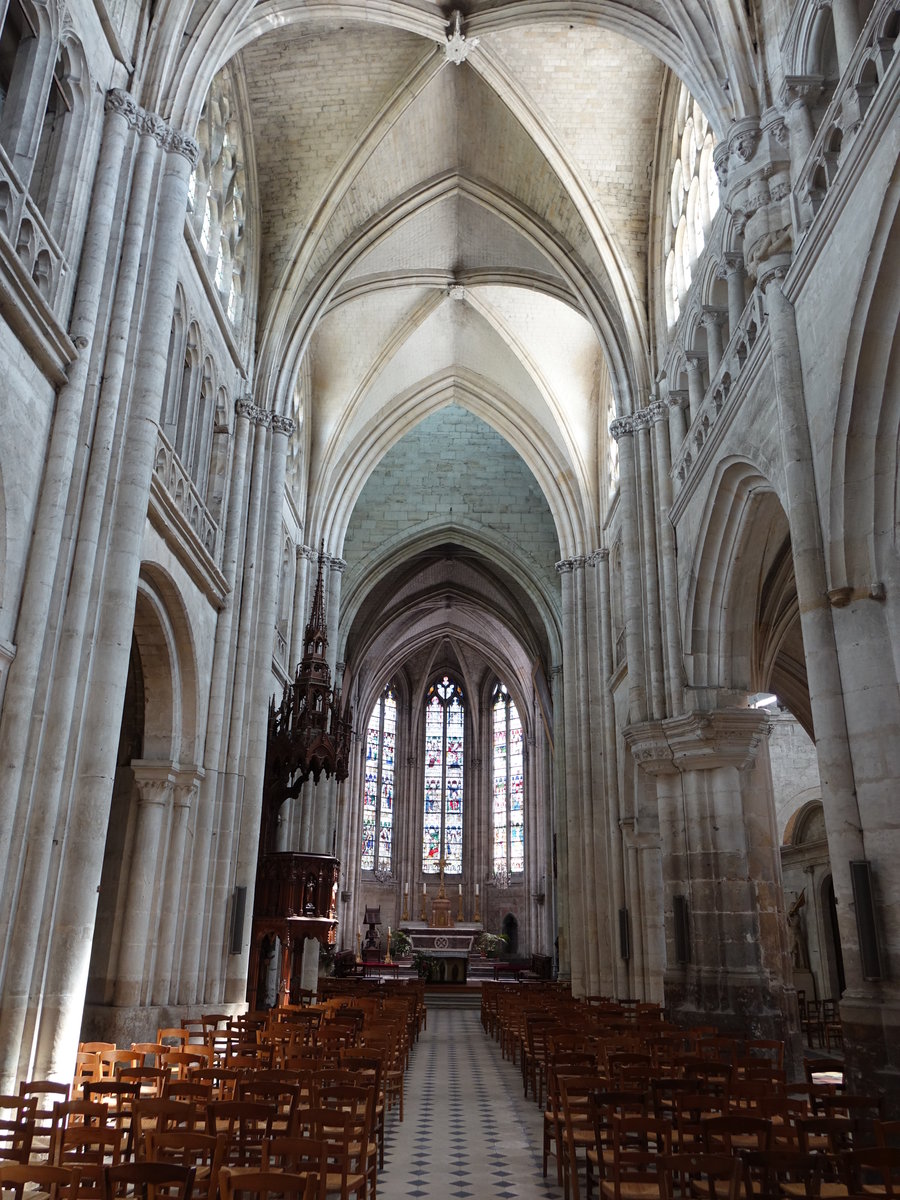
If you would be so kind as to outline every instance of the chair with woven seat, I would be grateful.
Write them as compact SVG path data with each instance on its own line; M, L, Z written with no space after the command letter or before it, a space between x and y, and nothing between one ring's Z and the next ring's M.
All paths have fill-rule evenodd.
M220 1184L221 1200L235 1200L239 1197L253 1197L257 1200L268 1200L276 1197L280 1200L325 1200L327 1193L322 1190L322 1182L319 1176L313 1172L298 1174L277 1170L262 1171L223 1167L220 1173Z
M226 1149L226 1137L224 1133L213 1135L203 1132L166 1129L162 1130L151 1130L146 1134L144 1143L147 1160L174 1163L194 1168L193 1200L215 1200L218 1187L219 1172L224 1162Z
M275 1105L276 1115L272 1121L271 1135L287 1134L291 1128L293 1116L301 1100L301 1086L297 1083L290 1083L283 1080L262 1079L257 1072L248 1077L239 1079L237 1086L237 1099Z
M105 1166L103 1173L103 1190L104 1200L125 1200L132 1197L138 1197L142 1200L190 1200L194 1178L194 1168L167 1162L151 1162L145 1161Z
M615 1117L613 1128L613 1156L611 1164L600 1160L603 1173L600 1182L600 1193L604 1200L656 1200L660 1195L660 1165L664 1157L671 1154L672 1123L667 1120L654 1117L626 1117Z
M69 1086L61 1082L46 1080L21 1081L19 1088L19 1096L24 1099L35 1098L33 1137L30 1150L30 1156L33 1161L36 1156L45 1158L49 1164L52 1151L53 1117L55 1105L69 1101L70 1093Z
M820 1194L823 1171L826 1166L822 1155L804 1153L796 1149L784 1148L772 1148L762 1151L749 1151L742 1154L744 1194L760 1200L783 1200L788 1193L787 1189L795 1187L801 1190L797 1194L805 1196L816 1196Z
M303 1110L298 1115L300 1126L296 1136L316 1139L326 1143L325 1169L319 1168L326 1177L322 1189L326 1195L338 1194L341 1200L349 1200L349 1196L364 1197L369 1185L367 1169L368 1144L358 1116L354 1113L332 1108L319 1106Z
M685 1197L692 1197L698 1200L737 1200L741 1194L741 1159L728 1154L696 1153L660 1155L657 1166L660 1200L678 1200Z
M235 1100L231 1101L212 1101L207 1106L207 1129L212 1136L221 1132L226 1135L226 1166L258 1167L261 1162L263 1141L272 1136L272 1125L278 1115L276 1104Z
M589 1152L597 1150L594 1127L590 1107L590 1097L597 1089L599 1081L597 1074L576 1075L558 1074L559 1097L562 1116L562 1137L559 1144L559 1158L561 1163L564 1195L579 1200L579 1172L582 1166L587 1180Z
M900 1197L900 1149L889 1147L872 1147L846 1152L841 1158L849 1193L856 1196L885 1197Z
M8 1193L12 1193L10 1200L21 1200L22 1196L39 1197L43 1200L77 1200L81 1172L79 1167L61 1167L44 1164L0 1162L0 1199L7 1200Z
M37 1098L33 1096L26 1098L16 1095L0 1095L0 1160L23 1163L28 1163L35 1130L35 1116L37 1108Z
M100 1079L116 1079L120 1070L124 1067L141 1067L143 1063L143 1055L130 1049L116 1049L101 1051L99 1056L100 1062Z
M360 1143L364 1143L362 1163L367 1179L369 1197L373 1200L376 1194L378 1163L378 1148L375 1125L375 1087L343 1082L322 1085L319 1089L316 1105L321 1109L333 1109L350 1114L355 1118Z
M99 1200L104 1195L103 1174L106 1165L118 1165L122 1160L125 1137L123 1131L117 1128L92 1124L68 1125L60 1131L55 1151L56 1159L53 1166L76 1167L81 1171L77 1194L80 1200Z
M604 1168L612 1164L614 1152L613 1139L616 1118L628 1116L646 1117L653 1114L653 1106L649 1103L647 1093L640 1089L626 1089L612 1090L596 1089L588 1092L588 1115L594 1131L594 1146L587 1149L586 1180L586 1195L591 1198L594 1188L594 1174L601 1178Z

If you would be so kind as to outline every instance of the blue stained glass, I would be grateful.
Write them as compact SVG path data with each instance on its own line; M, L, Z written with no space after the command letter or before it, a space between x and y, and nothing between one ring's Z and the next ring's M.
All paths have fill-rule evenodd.
M361 869L373 870L377 866L387 870L391 867L392 840L392 806L394 787L395 736L397 708L394 689L389 684L373 709L367 728L363 802Z

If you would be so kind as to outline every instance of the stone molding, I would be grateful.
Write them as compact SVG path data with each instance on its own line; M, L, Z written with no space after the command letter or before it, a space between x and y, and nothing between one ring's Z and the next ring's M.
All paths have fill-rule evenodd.
M720 327L726 323L728 318L728 312L726 308L705 305L700 308L699 322L705 327Z
M271 425L274 432L277 432L289 437L293 434L295 427L295 423L292 417L277 414L273 414L271 420Z
M689 391L686 389L670 389L665 402L670 409L685 409L689 407Z
M649 430L652 420L649 407L643 408L636 411L633 416L633 427L635 431L645 431Z
M624 737L635 761L646 773L655 776L687 771L708 770L729 767L742 771L753 766L760 746L771 730L771 725L766 715L754 709L722 709L709 712L694 712L662 720L634 724L624 729Z
M661 399L655 399L649 406L647 410L649 414L651 422L656 423L668 419L669 405L667 402Z
M457 9L452 12L448 27L445 48L446 61L458 66L467 61L469 55L479 44L480 38L467 38L462 31L463 20L461 11Z
M583 569L588 561L587 557L582 555L573 557L568 559L561 560L555 564L557 572L561 575L570 573L576 570Z
M129 128L142 136L152 137L163 151L181 154L187 158L191 166L195 166L199 156L199 145L195 140L184 132L170 126L158 115L140 107L129 94L121 89L114 88L107 92L105 102L105 111L116 113L124 118Z
M143 760L132 760L131 767L142 804L162 805L167 803L178 777L177 767L172 763Z
M634 430L634 425L632 417L616 417L611 423L609 427L610 434L617 443L624 437L629 436L633 436Z
M343 574L347 566L346 560L336 557L326 556L329 569L339 574Z

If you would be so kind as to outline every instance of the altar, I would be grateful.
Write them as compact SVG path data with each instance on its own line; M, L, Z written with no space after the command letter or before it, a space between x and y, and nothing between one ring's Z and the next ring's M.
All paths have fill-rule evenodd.
M414 953L421 953L434 960L437 970L436 982L466 984L468 961L476 937L483 929L481 922L457 922L452 928L436 927L421 920L402 923L401 928L409 936Z

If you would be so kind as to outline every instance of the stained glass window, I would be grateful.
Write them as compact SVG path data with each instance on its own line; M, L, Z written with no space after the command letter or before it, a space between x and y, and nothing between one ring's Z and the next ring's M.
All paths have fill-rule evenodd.
M514 874L524 872L524 774L522 725L515 705L506 687L499 683L494 692L492 712L492 798L493 866L494 874L508 872Z
M363 804L361 865L363 870L390 870L392 858L392 844L396 724L397 706L395 689L389 684L373 709L367 728Z
M462 689L445 675L441 681L430 688L426 702L423 853L423 872L439 873L442 854L445 860L445 873L460 874L462 869L464 738L464 707Z

